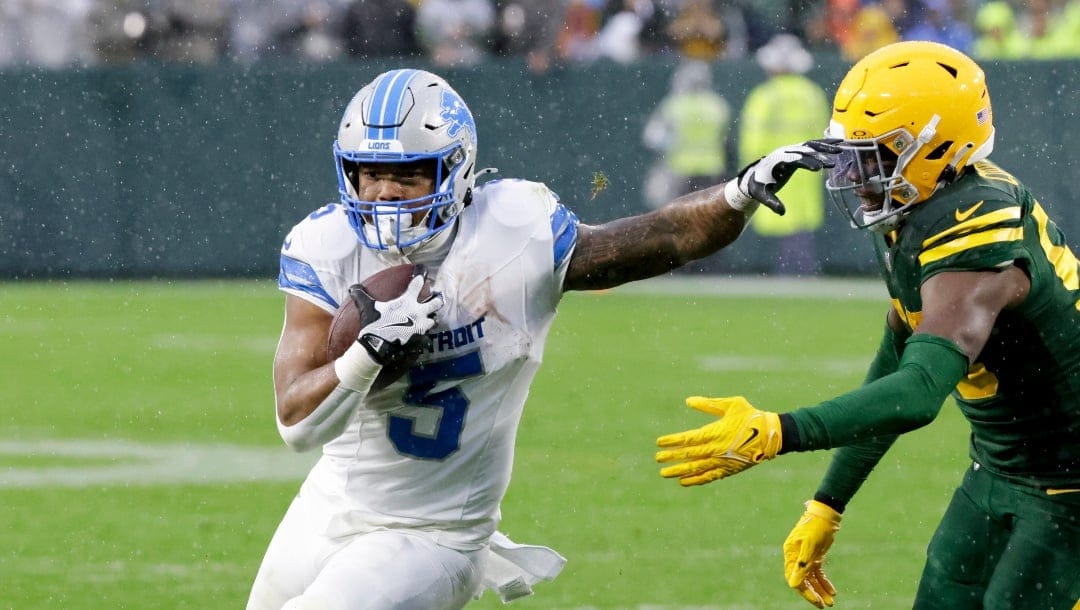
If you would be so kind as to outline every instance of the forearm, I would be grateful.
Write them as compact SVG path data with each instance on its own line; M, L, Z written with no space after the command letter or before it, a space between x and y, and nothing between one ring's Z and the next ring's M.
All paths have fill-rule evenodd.
M356 397L356 393L337 384L323 400L302 419L290 425L284 424L279 416L277 423L279 434L289 448L299 452L306 451L320 446L342 434L356 407L362 401L363 396Z
M831 507L838 512L842 513L851 499L898 437L897 435L883 435L852 445L838 448L833 455L830 465L815 495L814 499ZM898 335L887 322L885 326L879 348L866 374L863 384L869 384L898 370L903 349L904 339L908 334Z
M812 407L806 407L781 415L781 422L785 427L784 451L806 451L836 447L865 442L875 437L901 434L925 425L935 418L942 404L957 383L967 372L968 358L954 343L939 337L922 334L908 339L897 370L851 392ZM786 431L792 427L796 430L788 439Z
M719 185L678 198L662 208L642 215L620 219L595 227L580 227L579 240L564 283L564 290L589 290L609 288L629 282L656 276L713 253L731 243L741 234L749 215L728 205L724 196L724 185Z
M835 451L827 471L815 494L814 499L825 504L842 513L851 499L898 437L897 435L882 435L863 442L839 448Z
M275 407L278 420L287 426L292 425L302 420L312 413L339 383L333 367L333 362L307 372L295 378L282 382L276 393Z
M887 375L894 373L899 367L905 341L911 333L898 334L892 327L887 319L877 353L868 369L863 381L863 385L871 383Z
M362 345L355 343L339 358L330 364L310 372L303 378L296 381L279 397L277 407L277 424L280 435L289 447L297 451L305 451L328 442L342 433L356 408L363 402L381 368Z

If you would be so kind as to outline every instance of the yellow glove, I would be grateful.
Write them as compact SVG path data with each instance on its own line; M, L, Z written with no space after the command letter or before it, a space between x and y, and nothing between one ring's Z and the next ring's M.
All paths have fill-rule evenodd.
M700 485L736 474L765 460L774 458L781 447L780 421L778 414L757 410L742 396L721 398L691 397L686 399L686 405L696 409L722 418L695 430L665 435L657 439L658 446L667 448L656 453L656 461L662 463L681 461L681 463L661 468L660 475L666 478L678 478L681 486Z
M806 510L785 541L783 547L785 566L785 575L788 585L799 593L805 599L818 608L832 607L836 589L823 572L823 566L825 555L833 543L835 535L840 526L841 515L831 507L823 503L812 500L806 503Z

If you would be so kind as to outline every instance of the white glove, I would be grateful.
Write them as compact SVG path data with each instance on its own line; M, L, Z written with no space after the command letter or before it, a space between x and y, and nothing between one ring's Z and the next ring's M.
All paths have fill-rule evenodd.
M420 294L425 282L426 274L417 274L402 295L392 300L384 302L376 301L358 285L350 286L350 294L365 317L374 316L372 321L360 329L357 340L378 364L385 365L398 359L408 353L423 350L425 346L424 334L435 326L436 312L443 306L444 300L441 293L433 292L425 300L420 300Z
M799 144L780 147L742 169L736 178L727 183L725 187L725 198L731 207L745 212L752 211L753 201L762 203L781 216L785 213L785 206L775 195L799 168L815 171L835 166L831 155L839 154L838 139L812 140Z

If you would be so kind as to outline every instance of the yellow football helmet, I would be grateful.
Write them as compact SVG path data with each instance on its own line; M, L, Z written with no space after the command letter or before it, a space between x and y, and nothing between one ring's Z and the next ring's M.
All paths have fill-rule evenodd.
M827 137L840 138L842 151L826 183L833 200L851 219L853 226L888 231L914 206L954 180L963 168L987 157L993 148L994 132L990 100L982 69L965 54L941 44L922 41L908 41L890 44L864 57L852 67L838 87Z

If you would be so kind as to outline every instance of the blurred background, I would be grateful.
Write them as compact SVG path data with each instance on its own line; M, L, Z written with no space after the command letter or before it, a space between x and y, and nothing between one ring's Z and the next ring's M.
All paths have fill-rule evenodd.
M852 62L881 45L900 39L937 40L973 55L986 69L998 134L993 159L1025 181L1070 236L1080 235L1080 193L1070 144L1080 139L1080 0L391 0L0 0L0 278L273 277L281 239L290 225L337 196L331 149L341 112L355 91L383 70L405 65L439 72L463 95L478 121L480 165L498 167L501 176L546 181L586 223L647 211L655 201L679 193L681 176L670 167L675 152L702 144L715 156L706 179L724 180L738 171L749 93L774 75L765 50L781 35L808 59L787 69L817 85L827 99ZM859 275L874 271L870 243L830 207L800 230L816 238L815 264L793 271L774 268L776 233L749 231L736 245L679 273ZM694 84L721 99L700 103L646 135L646 128L666 99L689 85L687 65L706 68ZM791 119L799 104L778 101L757 116ZM707 124L715 141L681 144L679 132L701 133ZM820 134L826 119L818 117L809 126Z

